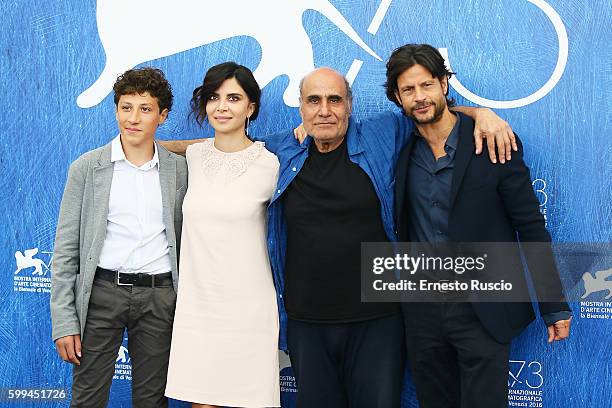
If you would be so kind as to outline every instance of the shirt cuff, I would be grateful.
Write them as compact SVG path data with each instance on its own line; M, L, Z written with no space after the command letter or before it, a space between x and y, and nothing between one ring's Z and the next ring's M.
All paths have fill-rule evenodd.
M542 315L542 319L544 320L546 326L550 326L557 322L557 321L564 320L568 320L571 316L572 318L572 312L570 311L558 311L560 312L555 312Z

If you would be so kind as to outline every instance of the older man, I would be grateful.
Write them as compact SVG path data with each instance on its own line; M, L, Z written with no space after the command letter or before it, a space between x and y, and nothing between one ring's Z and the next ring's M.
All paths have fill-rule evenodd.
M300 143L288 132L265 138L266 147L277 154L281 163L278 185L269 207L268 246L277 291L281 322L280 348L289 350L298 385L297 407L399 407L405 358L403 325L399 305L392 303L361 303L360 256L361 242L394 241L396 237L393 218L393 179L395 160L412 132L412 122L401 114L388 112L360 122L351 119L352 100L350 87L342 75L329 68L320 68L307 75L301 83L300 112L306 132L311 136ZM485 127L505 129L505 124L487 110L463 108L469 115L483 114L477 120L488 123ZM189 141L169 143L170 150L181 151ZM505 150L499 159L506 159Z
M279 291L283 295L288 318L287 327L288 348L298 385L297 407L399 407L404 365L403 326L398 304L391 303L361 303L360 274L360 251L362 242L396 241L393 217L393 186L395 159L412 132L412 122L402 115L388 112L360 122L351 119L352 102L350 86L341 74L329 68L319 68L305 77L300 88L300 112L306 132L311 136L300 145L286 141L276 149L282 164L277 190L270 206L269 235L269 251ZM464 112L475 115L481 111L460 107ZM489 119L490 111L482 111L484 119Z

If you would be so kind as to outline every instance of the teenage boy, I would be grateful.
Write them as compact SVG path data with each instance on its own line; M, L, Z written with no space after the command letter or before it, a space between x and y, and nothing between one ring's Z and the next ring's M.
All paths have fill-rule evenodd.
M155 141L156 130L166 119L171 108L173 96L170 85L160 70L151 68L127 70L113 86L117 120L120 133L109 144L83 154L70 167L59 214L52 267L53 276L51 298L52 334L58 353L63 360L74 364L71 407L106 407L117 355L126 327L129 335L128 346L132 367L132 401L134 407L167 407L167 401L164 395L178 280L177 263L182 221L181 208L187 185L187 166L184 158L169 152Z

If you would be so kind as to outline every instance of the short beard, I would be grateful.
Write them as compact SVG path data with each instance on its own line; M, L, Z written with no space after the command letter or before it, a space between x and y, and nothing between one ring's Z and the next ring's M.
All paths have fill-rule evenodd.
M431 124L436 122L440 120L443 114L445 109L445 105L443 104L439 105L435 103L432 103L434 107L434 112L432 117L428 119L419 119L413 114L412 113L407 116L409 116L418 124L424 125L425 124Z

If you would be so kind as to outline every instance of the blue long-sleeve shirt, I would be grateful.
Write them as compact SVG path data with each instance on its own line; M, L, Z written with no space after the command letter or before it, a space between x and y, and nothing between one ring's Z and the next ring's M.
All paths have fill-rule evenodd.
M386 235L390 241L396 241L393 206L394 202L395 165L400 152L405 145L413 130L413 122L399 113L387 112L361 121L350 119L347 134L347 148L350 160L360 166L371 180L381 204L381 217ZM284 304L284 263L287 244L287 227L285 221L282 196L284 192L301 169L308 155L308 148L312 140L309 136L301 145L294 137L291 130L264 138L267 148L278 156L280 162L279 177L276 190L269 205L268 218L268 249L276 287L279 309L280 327L279 348L287 350L286 326L287 320Z
M395 172L398 156L411 136L414 128L413 121L398 112L387 112L359 121L350 118L346 138L350 160L360 166L371 180L381 204L381 217L386 234L390 241L397 241L397 233L394 220L394 206ZM291 130L262 138L267 148L278 156L280 162L279 177L277 186L268 208L268 225L267 244L276 289L280 323L279 348L287 351L287 316L284 304L284 273L287 242L287 231L282 198L285 191L301 169L308 155L308 148L313 140L309 137L301 144L295 139ZM569 318L572 312L559 312L543 316L545 323L549 325L558 320Z

